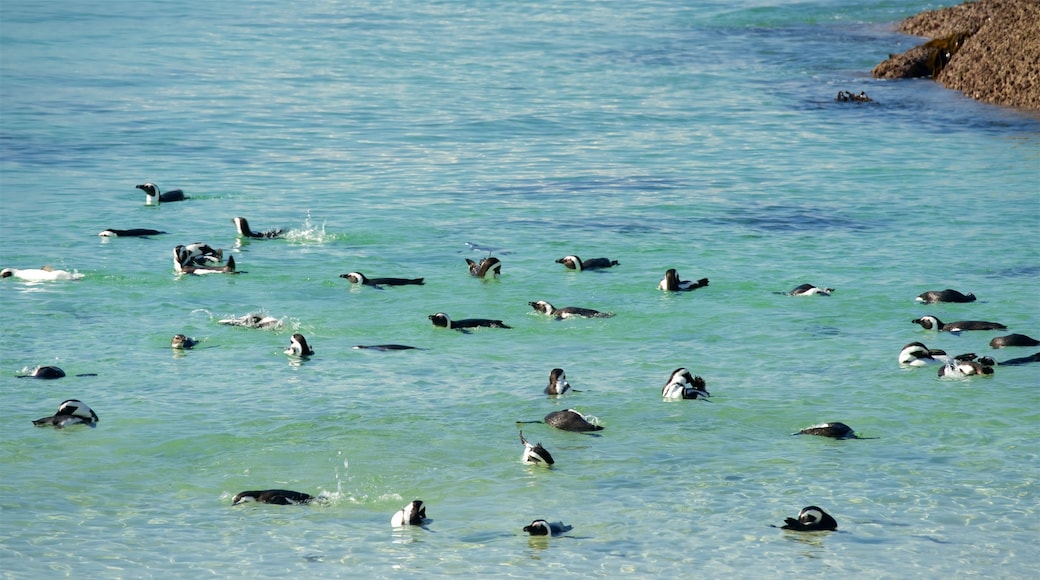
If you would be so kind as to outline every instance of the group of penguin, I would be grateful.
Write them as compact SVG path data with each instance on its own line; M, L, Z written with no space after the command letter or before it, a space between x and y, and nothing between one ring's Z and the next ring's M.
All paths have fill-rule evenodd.
M899 356L899 363L908 366L940 364L939 376L967 376L975 374L992 374L995 363L991 357L978 357L972 353L949 357L942 351L914 342L905 346ZM173 252L176 271L187 274L239 273L232 256L223 265L223 251L201 243L176 246ZM667 399L706 399L710 397L705 380L683 367L672 372L662 389L662 396ZM62 402L54 415L33 421L34 425L61 428L78 424L95 427L100 418L81 400L71 399ZM291 490L271 489L243 491L233 497L232 506L253 502L281 505L306 504L322 498ZM837 530L837 521L818 506L807 506L794 518L786 518L782 529L811 532ZM562 430L578 432L603 430L594 417L588 417L573 409L550 412L540 422ZM979 321L941 322L937 317L929 315L913 320L924 328L950 332L969 330L1005 330L1003 324ZM613 313L572 306L557 308L545 301L528 302L535 311L556 318L610 318ZM475 328L511 328L500 320L480 319L452 320L446 313L438 312L428 316L434 326L467 332ZM391 516L392 526L425 526L428 521L424 501L415 499ZM425 284L423 278L368 277L358 271L340 275L353 284L375 287ZM692 291L709 285L709 279L682 280L675 268L669 268L658 285L659 290L674 292ZM795 434L815 435L840 439L859 438L850 426L838 421L804 428ZM567 269L581 271L609 268L620 265L617 260L606 258L582 259L574 254L555 260ZM524 448L522 463L550 466L556 463L551 454L539 443L531 444L520 430L520 441ZM490 254L478 262L466 258L470 275L481 278L494 278L500 275L503 262ZM188 200L181 189L162 193L153 182L135 186L146 193L146 205ZM926 303L975 301L975 296L948 289L922 293L916 300ZM571 530L570 525L538 519L522 529L533 536L556 536ZM223 324L261 328L277 327L281 321L269 316L251 314L219 321ZM245 218L236 216L233 221L240 236L257 239L279 238L284 233L280 229L254 232ZM555 396L572 391L563 369L553 368L544 394ZM294 333L284 354L296 357L312 356L314 352L302 334ZM1037 346L1040 342L1025 335L1014 334L993 339L990 346ZM787 292L777 293L795 296L829 296L835 289L803 284ZM127 237L163 234L155 229L105 229L99 236ZM44 379L62 378L65 372L54 366L40 366L25 376ZM195 339L177 333L170 342L173 349L190 349L198 343ZM354 347L394 350L415 348L407 345L383 344ZM1040 361L1038 353L1030 357L1006 361L999 364L1018 364Z

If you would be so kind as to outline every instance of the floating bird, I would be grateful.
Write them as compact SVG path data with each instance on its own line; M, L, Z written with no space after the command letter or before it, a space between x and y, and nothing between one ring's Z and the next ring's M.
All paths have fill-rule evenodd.
M378 344L376 345L355 345L351 348L358 349L368 349L382 351L407 350L416 349L416 347L407 345L397 344Z
M964 303L977 301L974 293L965 294L953 289L947 289L938 291L927 291L918 295L914 300L925 303L947 302L954 303Z
M234 326L263 329L279 329L282 325L282 321L268 315L264 315L257 313L251 313L240 317L223 319L218 321L219 324Z
M706 389L706 382L702 377L698 376L694 377L686 368L679 368L674 371L662 389L662 396L667 399L688 399L707 398L711 396Z
M802 434L813 435L833 438L838 439L845 439L858 438L852 428L845 424L840 422L829 422L802 429L795 435Z
M171 202L182 201L189 198L179 189L172 190L161 194L159 188L153 183L149 182L144 184L136 185L135 188L143 190L146 194L146 205L159 205L160 202Z
M571 390L571 386L567 380L564 370L559 368L553 368L550 373L548 386L544 389L544 393L548 395L562 395Z
M816 506L809 506L802 509L799 513L797 519L793 518L785 518L785 524L781 528L796 531L803 531L807 532L816 531L833 531L837 529L837 523L835 519L820 508Z
M903 347L898 356L898 363L907 366L924 366L932 364L944 364L949 360L946 352L940 349L930 349L920 342L912 342Z
M70 425L83 424L94 427L99 420L98 416L91 408L81 401L74 399L61 402L58 411L52 416L34 420L33 424L37 426L51 426L60 429Z
M619 261L606 258L596 258L585 260L580 259L577 255L569 255L554 261L563 265L568 269L580 271L598 269L604 269L619 265Z
M291 338L291 343L289 347L285 349L284 353L291 356L302 357L310 356L315 354L308 344L306 339L301 333L294 333Z
M26 375L22 375L17 378L32 378L50 380L62 378L66 376L65 372L57 366L43 365L34 368Z
M708 286L709 282L708 278L703 278L695 282L693 281L681 280L675 268L666 270L665 276L660 282L658 286L658 290L671 291L691 291L703 287Z
M179 273L198 275L217 273L237 274L235 261L234 256L230 256L227 261L226 265L222 266L193 265L193 259L187 258L188 253L184 246L176 246L174 249L174 259L175 267ZM181 260L188 260L186 262Z
M524 447L524 451L522 455L522 463L529 464L551 466L556 462L549 452L539 443L533 445L528 442L523 435L522 431L520 431L520 440Z
M543 519L532 521L529 525L524 527L523 531L533 536L557 536L567 532L573 529L573 527L559 522L549 522Z
M5 268L0 271L0 278L14 277L29 282L37 282L67 280L79 280L84 276L77 272L71 272L55 269L49 265L42 268L36 269L27 269Z
M449 316L441 311L427 317L433 322L434 326L464 331L468 329L484 327L491 328L502 328L507 329L511 328L500 320L482 319L466 319L455 321L451 320Z
M603 427L593 422L598 421L593 417L587 416L573 409L567 409L562 411L555 411L547 414L543 420L544 423L561 430L576 432L583 432L603 430Z
M97 236L106 237L140 237L165 234L167 232L151 229L144 228L116 229L110 228L100 232Z
M935 316L927 315L912 321L926 330L933 330L952 332L956 332L974 330L1007 330L1006 326L1000 323L984 321L961 321L949 323L944 323Z
M401 527L410 525L419 526L425 525L427 521L425 506L421 500L414 500L392 515L391 525L395 527Z
M999 365L1004 366L1013 366L1020 365L1037 362L1040 362L1040 352L1034 354L1029 356L1010 359L1000 362Z
M566 307L558 309L551 304L545 301L532 301L527 303L536 311L550 316L556 319L577 318L608 318L614 316L613 313L597 311L592 309L576 307Z
M487 279L488 278L496 278L500 276L502 263L498 258L489 256L481 260L479 263L467 258L466 261L471 276Z
M990 341L989 346L995 349L1010 347L1031 347L1040 345L1040 341L1026 335L1014 333L1004 336L994 338Z
M798 286L786 293L791 296L810 296L815 295L828 296L835 291L831 288L823 288L815 286L811 284L806 283Z
M194 338L190 338L183 334L175 334L171 340L171 348L176 349L190 349L199 343Z
M253 502L280 505L297 505L311 503L315 497L305 493L290 490L274 489L270 490L264 490L244 491L237 494L233 499L232 505Z
M357 272L352 272L347 274L341 274L340 277L347 279L352 283L375 287L388 286L411 285L424 285L424 278L395 278L391 277L375 278L367 278L364 274Z
M243 217L236 217L231 221L236 225L237 231L240 236L256 239L268 239L280 237L283 233L283 229L274 229L264 232L255 232L251 230L248 221Z
M180 249L175 256L175 267L182 265L202 267L211 267L222 262L223 258L223 250L218 248L216 249L202 242L197 242L185 245L176 247Z
M992 375L994 372L993 366L997 363L990 357L984 357L978 358L975 353L967 353L956 356L938 369L938 376L948 378L960 378L978 375Z

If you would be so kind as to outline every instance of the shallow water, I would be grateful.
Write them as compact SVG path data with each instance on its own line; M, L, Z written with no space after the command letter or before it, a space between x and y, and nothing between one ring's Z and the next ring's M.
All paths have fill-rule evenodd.
M907 342L1007 359L1033 353L1030 349L989 350L990 331L938 335L909 322L927 312L944 319L999 320L1013 332L1040 336L1040 121L1033 115L976 103L925 81L881 82L868 77L876 61L916 43L886 26L934 3L666 3L314 3L74 2L43 6L15 0L0 5L0 252L3 268L52 266L84 274L76 282L1 281L0 564L5 578L89 573L106 577L491 575L733 576L846 574L858 577L1034 576L1037 569L1040 366L999 367L991 378L940 381L933 368L899 369L895 356ZM172 269L172 247L201 240L233 254L243 275L177 276ZM98 428L42 429L30 425L70 397L85 401L101 416ZM605 428L597 437L517 424L569 406L595 416ZM320 506L229 506L235 492L283 487L323 496ZM682 365L707 379L711 401L662 402L659 388ZM812 503L836 516L840 532L796 535L772 527ZM610 319L553 321L530 311L528 300L614 311ZM513 329L459 333L431 327L427 315L501 318ZM499 280L470 279L463 259L484 257L466 243L494 248L505 266ZM789 434L817 422L841 420L869 439L838 441ZM393 530L390 515L416 497L428 505L429 529ZM354 288L338 275L426 277L423 287ZM558 459L552 470L521 465L518 427ZM711 285L690 294L667 295L654 289L667 267ZM918 305L914 295L950 286L980 296L974 304ZM279 330L232 329L216 320L261 311L283 320ZM553 262L566 254L618 259L616 269L575 273ZM191 200L148 208L135 184L185 189ZM574 525L565 537L533 540L520 531L536 517ZM239 240L230 219L240 214L257 229L288 228L283 240ZM555 399L542 395L551 368L563 367L577 392ZM318 354L302 362L282 355L292 332L304 333ZM134 226L165 230L151 239L102 239L97 231ZM15 378L38 364L57 364L70 375L54 382ZM836 288L831 297L795 298L779 294L805 281ZM191 352L171 352L168 339L179 332L202 341ZM383 353L350 347L378 343L414 344L416 350ZM871 94L872 104L835 103L839 89Z

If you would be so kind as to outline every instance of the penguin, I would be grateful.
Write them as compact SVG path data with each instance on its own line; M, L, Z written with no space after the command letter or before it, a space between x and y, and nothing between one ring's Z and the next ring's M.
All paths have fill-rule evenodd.
M441 311L427 317L433 322L434 326L464 331L471 328L481 328L479 327L511 329L511 327L505 324L501 320L481 319L466 319L455 321L451 320L449 316Z
M219 324L260 329L277 329L282 327L282 321L271 316L263 315L256 313L251 313L240 317L223 319L218 321Z
M218 248L214 248L202 242L196 242L187 245L179 246L180 250L175 256L175 266L179 268L180 264L191 266L211 267L223 262L223 250Z
M1006 326L1000 323L984 321L961 321L949 323L944 323L935 316L927 315L912 321L926 330L933 330L951 332L955 332L974 330L1007 330Z
M264 232L255 232L251 230L248 221L243 217L236 217L232 220L235 225L239 235L244 237L256 239L268 239L280 237L283 233L283 229L274 229Z
M809 532L816 531L833 531L837 530L837 523L835 519L820 508L816 506L809 506L802 509L799 513L797 518L785 518L785 524L780 528L789 530Z
M168 232L145 228L118 229L110 228L100 232L97 236L104 237L144 237L148 236L165 234Z
M27 375L21 375L17 378L32 378L50 380L62 378L66 376L66 373L60 368L56 366L44 365L34 367Z
M966 303L976 301L976 296L972 293L965 294L953 289L947 289L939 291L927 291L920 294L915 298L916 301L926 303L948 302L951 303Z
M672 374L662 389L662 396L667 399L695 399L702 398L706 399L711 396L706 389L706 382L702 377L698 376L694 377L686 368L677 368Z
M565 266L566 269L581 271L597 269L604 269L619 265L619 261L606 258L596 258L585 260L580 259L577 255L569 255L554 261Z
M316 499L315 497L305 493L295 491L278 489L272 489L270 490L263 490L243 491L234 496L232 505L238 505L251 502L281 505L300 505L309 503Z
M548 315L556 319L577 318L606 318L613 317L615 314L608 312L603 312L591 309L578 307L566 307L558 309L546 301L531 301L527 303L537 312Z
M548 386L544 389L544 393L548 395L562 395L571 390L571 386L567 380L564 370L559 368L553 368L550 373Z
M1020 357L1006 360L999 363L999 365L1004 366L1013 366L1026 364L1036 362L1040 362L1040 352L1024 357Z
M562 411L555 411L546 415L543 420L544 423L561 430L576 432L580 432L599 431L604 429L603 427L589 420L589 419L598 422L594 417L587 416L573 409L567 409Z
M825 288L817 287L811 284L806 283L798 286L786 293L791 296L810 296L814 295L829 296L834 292L834 288Z
M220 273L237 274L242 272L237 271L234 256L230 256L225 266L216 266L194 265L192 259L187 257L188 253L185 246L178 245L174 249L174 259L175 267L179 273L197 275L216 273Z
M36 269L28 269L6 268L0 270L0 278L14 277L29 282L38 282L64 280L78 280L83 278L83 274L55 269L49 265L42 268Z
M190 349L197 345L198 341L183 334L175 334L171 340L171 348L181 350L186 349Z
M305 337L299 333L294 333L291 338L291 342L289 347L285 349L284 353L291 356L302 357L310 356L316 354L309 345Z
M802 429L794 435L804 434L821 436L839 439L850 439L859 438L849 426L840 422L829 422Z
M691 291L703 287L708 286L709 282L708 278L704 278L694 281L681 280L676 270L673 268L667 270L663 279L659 282L658 289L665 291Z
M96 413L88 406L80 400L71 399L63 401L60 405L57 412L52 416L39 419L33 421L34 426L52 426L59 429L72 425L83 424L94 428L99 419Z
M351 348L360 350L367 349L381 351L410 350L417 348L413 346L398 344L379 344L375 345L355 345Z
M378 288L382 286L417 285L424 285L424 278L373 278L369 279L364 274L357 272L352 272L347 274L341 274L339 277L347 279L352 283L370 286Z
M1040 345L1040 341L1026 335L1014 333L1004 336L992 338L989 344L990 348L998 349L1008 347L1031 347Z
M945 351L938 349L930 349L920 342L912 342L903 347L898 356L897 360L900 365L909 366L924 366L932 364L945 364L949 359Z
M533 520L530 525L526 525L522 530L532 536L558 536L572 530L573 526L568 525L561 522L549 522L543 519Z
M994 372L993 366L997 363L990 357L983 357L979 358L975 353L964 353L956 356L938 369L938 376L946 378L960 378L979 375L992 375Z
M489 257L482 259L479 263L467 258L466 261L471 276L477 277L482 279L497 278L500 276L502 263L498 258L489 256Z
M400 527L412 525L417 526L424 526L427 522L427 518L424 503L420 500L414 500L408 504L394 514L391 519L391 525L394 527Z
M150 182L134 186L146 193L146 205L159 205L160 202L168 203L189 199L182 190L177 189L161 193L159 189L154 183Z
M529 443L523 435L522 429L519 434L521 443L524 447L524 451L522 455L522 462L526 464L550 466L554 465L555 461L549 452L539 443L533 445Z

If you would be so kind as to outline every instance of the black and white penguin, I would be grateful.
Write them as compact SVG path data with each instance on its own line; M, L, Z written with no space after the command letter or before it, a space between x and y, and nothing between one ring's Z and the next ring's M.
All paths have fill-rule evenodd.
M666 291L691 291L703 287L708 286L709 282L708 278L704 278L694 281L681 280L676 269L672 268L667 270L663 279L659 282L658 289Z
M964 353L956 356L938 369L938 376L946 378L961 378L980 375L992 375L994 372L995 361L989 357L979 357L974 353Z
M80 280L84 275L75 271L71 272L64 270L56 269L50 266L45 266L42 268L31 268L27 269L9 268L3 268L0 272L0 278L5 278L14 277L29 282L38 282L64 280Z
M218 248L214 248L202 242L196 242L177 247L181 249L175 259L175 266L181 264L191 266L211 267L223 262L223 250Z
M1014 333L1009 335L993 338L988 345L992 348L997 349L1008 347L1032 347L1040 345L1040 341L1023 334Z
M259 313L252 313L235 318L220 319L217 323L225 325L252 328L274 330L281 328L282 324L281 320L268 315L264 315Z
M984 321L960 321L949 323L944 323L935 316L927 315L912 321L926 330L934 330L950 332L956 332L974 330L1007 330L1006 326L1000 323Z
M376 287L387 286L414 285L424 285L424 278L396 278L392 277L368 278L363 274L358 272L352 272L347 274L341 274L339 277L347 279L352 283Z
M787 293L789 296L811 296L815 295L828 296L835 291L833 288L821 288L808 283L797 286Z
M619 265L619 261L606 258L596 258L584 260L574 255L569 255L554 261L563 265L568 269L580 271L608 268Z
M309 345L305 337L299 333L294 333L291 338L291 342L289 347L285 349L284 353L291 356L302 357L310 356L316 354Z
M816 506L809 506L802 509L799 513L797 519L793 518L785 518L785 524L780 528L789 530L809 532L814 531L833 531L837 530L837 523L835 519L820 508Z
M1010 359L1000 362L999 365L1004 366L1014 366L1038 362L1040 362L1040 352L1039 352L1029 356Z
M706 382L702 377L698 376L694 377L686 368L679 368L674 371L662 389L662 396L666 399L688 399L707 398L711 396L706 389Z
M933 364L945 364L949 359L945 351L938 349L930 349L921 342L912 342L903 347L898 356L898 364L906 366L925 366Z
M568 409L561 411L555 411L548 414L544 417L543 422L548 425L565 431L580 432L599 431L604 429L602 426L598 425L598 421L595 417L587 416L573 409Z
M306 493L289 490L275 489L270 490L263 490L243 491L234 496L232 505L238 505L251 502L281 505L297 505L310 503L316 498Z
M548 395L562 395L571 390L571 386L567 380L564 370L560 368L553 368L550 373L548 386L544 389L544 393Z
M451 320L449 316L441 311L427 317L433 322L434 326L464 331L471 328L479 328L483 327L490 328L500 328L507 329L511 328L500 320L482 319L466 319L455 321Z
M920 294L915 298L916 301L926 303L948 302L951 303L964 303L977 301L973 293L964 294L954 289L946 289L938 291L927 291Z
M567 525L561 522L552 522L542 519L532 521L530 525L526 525L522 530L532 536L557 536L572 530L573 526Z
M150 182L134 186L146 193L146 205L159 205L160 202L166 203L171 202L182 201L188 198L181 189L177 189L161 193L158 187L153 183Z
M118 229L110 228L100 232L97 236L106 237L142 237L156 235L166 234L166 232L152 229L144 228Z
M615 314L608 312L603 312L592 309L577 307L566 307L557 309L551 304L545 301L531 301L527 303L536 311L550 316L556 319L577 318L606 318L613 317Z
M198 275L217 273L237 274L234 256L230 256L224 266L215 266L197 265L193 262L197 260L188 257L189 253L184 246L179 245L174 248L174 259L175 269L180 273Z
M186 349L190 349L197 345L198 341L183 334L175 334L171 340L171 348L181 350Z
M524 447L524 451L522 455L522 462L526 464L551 466L556 462L549 452L539 443L533 445L529 443L523 435L522 431L520 431L520 441Z
M34 368L26 375L21 375L17 378L32 378L50 380L62 378L66 376L65 372L60 367L49 365L41 365Z
M360 350L365 349L381 351L411 350L417 348L413 346L400 344L378 344L374 345L355 345L351 348Z
M246 218L242 217L236 217L232 220L235 225L238 233L241 236L256 239L268 239L280 237L283 233L283 229L274 229L263 232L256 232L252 231Z
M797 435L802 434L828 437L838 439L843 439L858 438L852 428L845 424L840 422L829 422L805 428L794 434Z
M98 416L91 408L81 401L73 399L63 401L59 406L58 411L52 416L34 420L33 424L37 426L52 426L59 429L73 425L84 424L94 428L99 420Z
M481 260L479 263L467 258L466 261L471 276L485 279L492 278L496 278L500 277L502 264L498 258L489 256Z
M390 520L393 527L400 527L412 525L415 526L424 526L427 522L427 518L424 503L420 500L413 500L395 513Z

